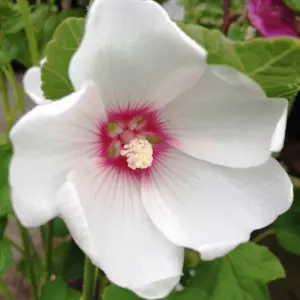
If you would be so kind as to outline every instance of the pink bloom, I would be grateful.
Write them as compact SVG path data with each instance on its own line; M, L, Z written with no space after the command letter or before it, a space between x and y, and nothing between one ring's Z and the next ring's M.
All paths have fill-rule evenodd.
M298 37L299 35L298 31L299 27L299 23L296 18L296 13L284 4L283 0L249 0L248 5L248 15L249 19L252 24L263 36L268 37L289 36L294 37Z
M145 0L94 0L88 15L83 39L69 66L69 75L76 91L60 100L45 104L40 87L40 70L36 68L29 70L24 81L26 91L39 105L26 115L14 126L11 135L14 151L10 169L10 179L14 209L22 224L29 227L39 226L57 215L64 219L74 239L95 264L101 268L112 282L132 290L143 298L152 299L163 298L179 281L182 273L184 246L200 251L202 259L212 259L224 255L241 243L248 240L252 231L270 224L292 204L292 186L288 176L276 160L270 157L271 151L279 151L283 144L287 111L287 99L269 99L258 85L246 76L227 66L206 65L206 51L183 33L156 2Z

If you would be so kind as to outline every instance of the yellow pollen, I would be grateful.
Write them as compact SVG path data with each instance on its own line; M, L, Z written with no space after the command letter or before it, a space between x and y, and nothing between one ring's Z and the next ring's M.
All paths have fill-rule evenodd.
M124 145L123 150L121 150L120 154L127 157L127 159L128 167L134 170L137 169L145 169L151 166L153 159L153 151L151 143L148 140L137 138L131 140L129 144Z

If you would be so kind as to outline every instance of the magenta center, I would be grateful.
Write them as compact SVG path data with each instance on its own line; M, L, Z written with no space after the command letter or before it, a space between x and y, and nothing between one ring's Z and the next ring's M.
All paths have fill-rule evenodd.
M168 143L171 139L166 122L162 121L159 115L159 112L149 105L147 106L142 106L128 107L124 109L117 109L108 111L107 116L107 121L101 122L100 126L99 143L99 154L105 166L114 168L119 172L121 172L127 175L131 175L135 178L140 178L143 174L147 175L158 160L161 153L163 153L168 147ZM132 170L128 165L127 158L121 155L124 146L129 144L134 139L146 140L151 144L153 151L153 163L149 168Z

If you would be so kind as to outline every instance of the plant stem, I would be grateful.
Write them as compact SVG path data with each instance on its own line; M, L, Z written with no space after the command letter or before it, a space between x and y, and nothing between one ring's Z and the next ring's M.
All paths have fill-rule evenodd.
M253 239L254 242L259 243L267 237L271 235L277 234L276 233L276 229L274 228L268 228Z
M12 126L13 121L11 115L9 99L8 91L7 82L6 78L2 72L1 70L0 73L0 83L2 95L2 101L3 107L5 114L6 127L6 131L8 134Z
M39 65L39 53L35 34L34 29L31 23L30 18L30 11L29 6L27 0L18 0L23 21L28 44L31 57L32 65Z
M18 222L19 231L21 236L24 250L24 257L30 276L30 280L32 292L33 300L38 300L38 287L34 270L32 258L31 251L30 252L31 239L27 230Z
M25 255L25 253L23 249L15 242L9 238L5 237L5 239L11 243L12 245L20 254Z
M19 110L23 113L25 112L24 95L23 89L19 84L16 77L11 65L9 65L3 68L3 70L4 74L10 82L13 88L15 96L17 102L14 108L11 113L11 117L12 121L14 121L16 117L16 115Z
M53 223L50 221L49 223L43 226L44 245L45 249L45 256L46 262L45 260L46 270L46 279L50 279L50 278L52 271L52 247L53 229Z
M224 11L223 19L222 32L226 35L227 35L230 24L231 12L230 7L231 9L231 0L224 0L224 4L223 13Z
M84 276L84 282L83 291L82 300L91 300L93 299L95 284L94 285L96 268L87 256L85 257Z
M13 296L12 295L8 289L2 277L0 275L0 289L1 289L6 300L13 300Z

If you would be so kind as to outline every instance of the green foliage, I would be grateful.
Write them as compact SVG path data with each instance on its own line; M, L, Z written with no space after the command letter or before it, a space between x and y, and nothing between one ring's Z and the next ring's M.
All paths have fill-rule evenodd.
M41 297L40 300L79 300L80 298L80 292L68 287L62 280L58 279L57 280L51 281L46 282L42 289Z
M210 300L210 299L205 293L205 292L199 289L191 288L184 288L182 291L174 292L169 295L166 299L167 300Z
M45 270L43 265L41 261L35 257L33 255L30 261L31 262L29 262L25 259L23 259L19 262L17 266L17 270L22 274L24 279L28 282L30 282L30 274L28 266L29 263L32 264L33 264L33 271L35 275L35 278L39 279L37 280L42 280L44 275Z
M10 213L12 212L10 197L10 190L8 180L8 176L9 164L12 153L12 149L10 144L6 141L4 139L4 143L0 145L0 217L5 216Z
M103 296L103 300L116 300L120 299L125 300L140 300L141 298L136 295L132 292L126 289L124 289L115 285L109 285L104 291Z
M234 42L225 37L220 31L214 30L209 30L197 25L180 24L180 26L188 35L205 48L208 52L208 62L212 64L224 64L232 66L242 72L253 78L266 92L269 97L281 97L290 98L294 97L299 90L300 82L300 40L289 38L263 39L254 39L250 41L242 42Z
M300 255L300 188L294 190L294 201L292 207L284 214L279 217L276 222L276 236L278 241L282 247L291 252L295 254Z
M48 42L53 38L53 35L58 26L65 20L70 17L83 17L84 15L84 10L80 9L69 9L53 15L46 19L43 26L43 31L41 34L41 38L42 36L43 40L42 44L44 45Z
M8 272L13 262L12 249L11 243L7 240L0 240L0 276Z
M42 89L46 98L54 100L59 99L73 91L72 85L69 79L68 72L69 63L72 56L77 49L83 35L84 19L80 18L69 18L59 25L53 37L53 39L48 45L45 52L47 61L42 67Z
M265 247L257 245L253 243L248 243L240 246L225 257L209 262L201 262L195 270L197 274L191 280L191 287L203 289L209 296L211 300L222 300L226 299L239 300L265 300L269 299L266 283L286 276L283 268L278 259Z
M83 277L84 255L80 248L72 241L68 241L60 244L54 249L53 258L53 273L57 276L65 280L69 280Z
M69 233L68 229L65 224L63 220L62 219L57 217L52 221L53 227L53 236L56 237L66 237Z
M283 0L287 6L288 6L292 9L296 11L300 11L300 1L298 0Z

